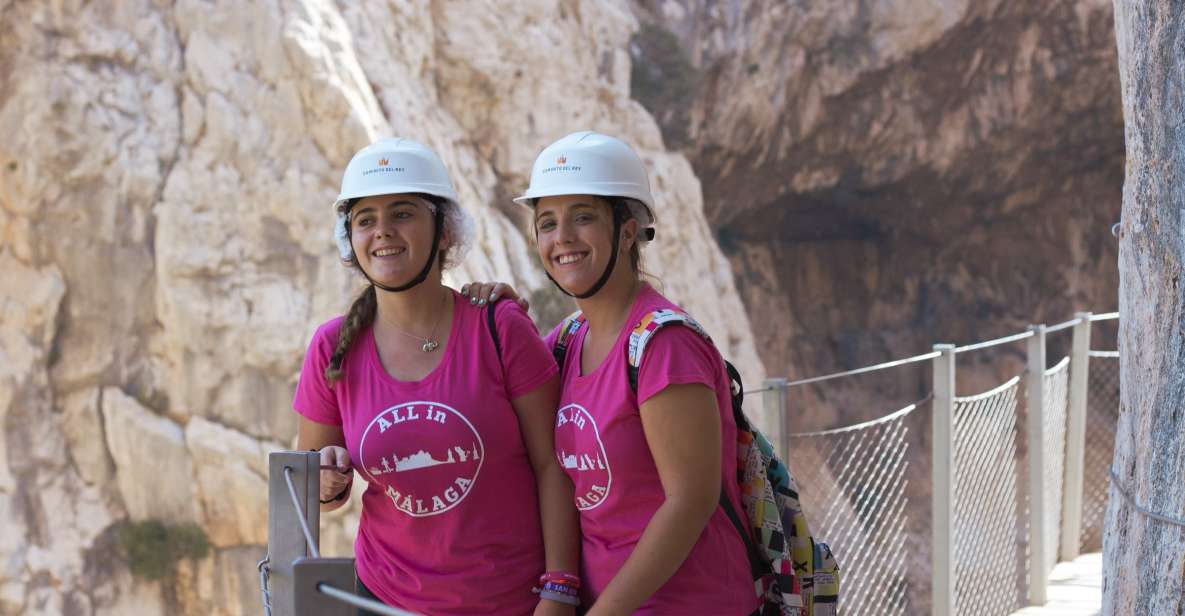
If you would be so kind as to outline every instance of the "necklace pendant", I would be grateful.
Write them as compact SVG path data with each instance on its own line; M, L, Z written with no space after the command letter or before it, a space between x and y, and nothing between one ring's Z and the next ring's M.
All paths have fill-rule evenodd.
M426 353L432 352L438 348L439 344L437 341L431 340L425 340L422 346L421 350Z

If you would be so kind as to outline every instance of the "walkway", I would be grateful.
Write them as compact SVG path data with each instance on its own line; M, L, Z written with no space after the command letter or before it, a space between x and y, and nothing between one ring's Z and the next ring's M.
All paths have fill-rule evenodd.
M1101 553L1084 554L1074 561L1058 563L1050 574L1048 592L1048 603L1043 606L1029 607L1016 612L1011 616L1093 616L1101 614L1102 592L1102 562Z

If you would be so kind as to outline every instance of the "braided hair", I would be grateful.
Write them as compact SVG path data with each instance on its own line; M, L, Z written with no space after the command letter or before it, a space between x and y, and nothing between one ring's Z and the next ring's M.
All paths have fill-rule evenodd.
M331 388L341 378L342 374L341 366L345 355L348 351L357 333L367 327L374 321L377 311L377 291L373 285L368 285L354 301L341 325L336 346L324 373L327 383Z

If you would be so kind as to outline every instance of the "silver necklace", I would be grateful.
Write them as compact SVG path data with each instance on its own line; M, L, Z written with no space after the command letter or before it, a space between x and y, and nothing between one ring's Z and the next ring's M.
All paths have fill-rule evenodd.
M421 337L406 332L392 324L389 318L387 321L389 326L398 333L405 336L422 342L421 351L425 353L429 353L435 351L439 346L439 342L435 338L436 329L444 312L444 308L448 295L447 291L442 297L441 308L438 312L437 318L432 328L428 337Z

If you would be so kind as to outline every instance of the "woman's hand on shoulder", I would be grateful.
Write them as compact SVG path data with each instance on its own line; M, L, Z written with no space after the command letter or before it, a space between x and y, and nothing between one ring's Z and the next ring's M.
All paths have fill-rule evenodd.
M529 310L529 301L519 295L508 283L494 282L471 282L461 287L460 294L468 296L472 305L483 305L496 302L500 299L509 299L514 301L525 310Z

